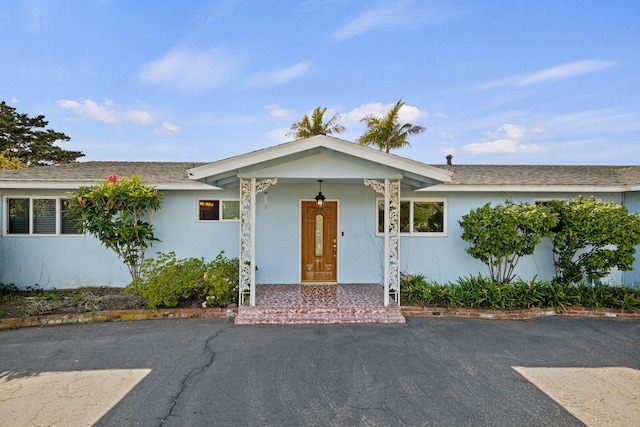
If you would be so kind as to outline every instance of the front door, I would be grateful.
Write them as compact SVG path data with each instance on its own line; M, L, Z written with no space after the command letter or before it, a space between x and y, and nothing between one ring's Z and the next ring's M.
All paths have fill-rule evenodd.
M302 208L301 242L302 250L302 281L316 281L329 282L337 280L336 268L337 256L337 202L326 201L323 210L317 210L315 201L302 201Z

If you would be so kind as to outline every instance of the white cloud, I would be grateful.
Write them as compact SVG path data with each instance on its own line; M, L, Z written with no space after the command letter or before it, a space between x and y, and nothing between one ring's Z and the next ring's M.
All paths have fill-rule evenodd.
M61 108L71 110L79 116L86 117L111 124L124 124L147 125L154 122L154 118L149 112L140 110L117 111L117 106L110 100L106 100L101 104L96 103L90 99L86 99L79 102L71 100L61 100L57 102Z
M279 105L275 104L270 104L265 107L269 112L269 113L272 117L279 118L290 118L292 115L292 111L281 108Z
M495 131L487 135L493 139L489 141L464 145L463 150L472 154L497 154L506 153L510 154L517 153L533 153L547 151L544 147L534 144L527 143L531 134L540 133L542 130L535 128L529 129L511 124L504 124Z
M553 67L525 76L515 83L521 85L526 85L542 83L548 81L559 80L576 76L597 72L614 66L617 64L613 61L584 60L584 61L573 62Z
M180 127L176 125L166 121L154 131L158 134L170 135L174 135L180 131Z
M11 102L12 104L19 103L19 99L14 97L11 100Z
M372 103L368 104L365 104L350 111L350 112L341 115L341 119L345 122L358 122L365 117L371 115L382 117L388 113L395 104L395 103L386 104L376 103ZM428 113L420 110L416 107L407 105L406 104L400 109L398 118L400 122L407 122L412 123L419 119L428 115Z
M618 64L614 61L584 60L560 65L527 74L508 77L500 79L480 85L478 89L487 89L502 86L525 86L560 80L582 75L589 74L604 70L612 67Z
M303 62L301 63L295 64L289 67L273 71L257 74L248 81L250 86L278 85L286 83L299 77L308 72L312 64L309 62Z
M454 1L424 0L411 1L407 0L385 3L374 9L368 10L348 22L333 33L334 40L341 41L352 38L366 32L379 29L432 27L461 18L469 12L469 7Z
M220 47L203 51L194 51L184 48L175 48L159 59L145 65L141 69L138 76L144 82L148 84L164 86L186 93L195 94L209 91L234 78L242 67L245 61L238 56Z

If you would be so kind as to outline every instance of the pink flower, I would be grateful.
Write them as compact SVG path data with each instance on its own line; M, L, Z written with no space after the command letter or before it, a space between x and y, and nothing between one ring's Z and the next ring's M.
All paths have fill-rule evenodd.
M114 173L114 174L110 175L105 179L113 184L116 184L118 180L118 176Z

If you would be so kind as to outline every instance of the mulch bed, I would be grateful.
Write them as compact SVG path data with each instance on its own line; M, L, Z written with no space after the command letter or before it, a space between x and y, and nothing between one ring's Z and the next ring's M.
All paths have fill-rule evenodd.
M143 298L133 294L125 294L123 288L98 287L88 288L46 290L38 289L18 292L3 296L0 300L0 318L10 318L36 316L56 314L77 313L100 311L127 310L145 308L145 302Z

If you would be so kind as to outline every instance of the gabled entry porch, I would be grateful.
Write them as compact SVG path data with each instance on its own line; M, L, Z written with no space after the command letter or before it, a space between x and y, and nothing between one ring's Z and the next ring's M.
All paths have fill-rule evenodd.
M325 324L348 323L405 323L405 319L402 315L399 306L384 306L384 288L377 284L326 284L304 283L299 285L257 285L256 290L256 306L240 306L234 324Z
M332 282L337 295L343 284L375 283L382 292L382 307L400 306L400 189L418 190L450 179L449 172L331 137L320 135L223 160L189 170L190 178L211 185L213 191L235 192L239 198L239 246L238 257L240 261L239 294L240 306L258 307L258 289L268 283L286 284L303 296L310 288L300 288L314 282ZM326 210L313 202L318 183L326 185ZM344 310L348 307L332 306L332 310Z

